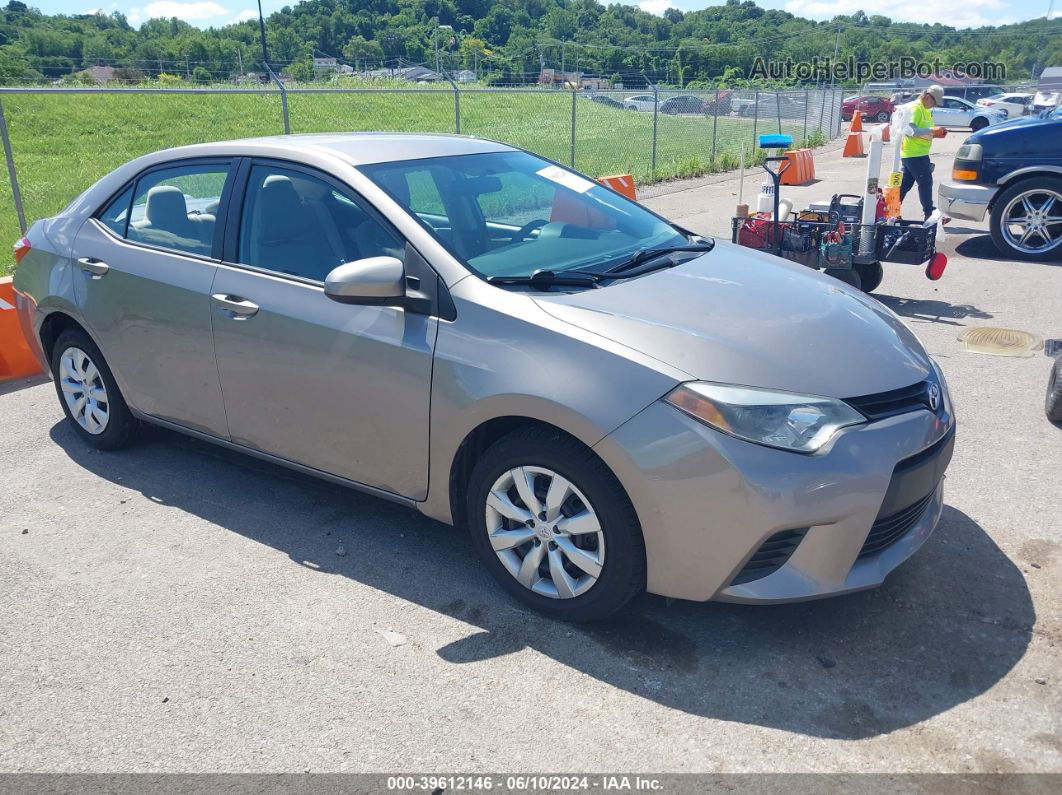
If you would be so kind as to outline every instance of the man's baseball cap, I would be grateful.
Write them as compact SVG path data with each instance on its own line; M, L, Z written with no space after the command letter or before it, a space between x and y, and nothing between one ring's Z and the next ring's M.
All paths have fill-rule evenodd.
M934 84L925 89L924 93L928 93L934 98L935 102L938 106L941 105L944 97L944 91L941 85Z

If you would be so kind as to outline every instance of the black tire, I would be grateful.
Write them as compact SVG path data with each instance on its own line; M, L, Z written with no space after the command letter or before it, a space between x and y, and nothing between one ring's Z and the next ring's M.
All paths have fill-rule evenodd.
M612 472L590 449L563 433L540 428L517 430L502 438L485 451L474 467L467 487L465 514L473 545L483 563L503 588L519 602L551 617L567 621L580 622L601 620L616 613L634 596L644 590L646 579L645 549L640 524L628 496ZM597 515L604 538L604 562L597 580L583 594L565 599L543 596L522 585L499 559L489 540L486 515L487 498L494 483L508 471L522 465L547 468L564 477L585 496ZM534 538L528 545L543 543Z
M859 290L863 289L860 275L855 268L828 268L824 270L825 274L845 283Z
M1044 176L1021 180L1002 191L993 201L990 219L990 234L997 249L1005 256L1030 261L1048 261L1062 258L1062 244L1056 245L1051 249L1041 252L1024 252L1009 244L1003 234L1003 214L1012 200L1023 193L1039 190L1049 190L1062 194L1062 178Z
M989 124L987 120L981 117L979 117L972 120L971 125L971 130L975 132L979 131L985 127Z
M100 450L114 450L130 445L142 425L131 413L103 355L89 336L79 328L70 328L60 334L52 350L51 366L57 395L64 413L72 429L87 444ZM77 348L84 352L96 368L105 388L107 397L106 405L108 417L104 429L99 433L91 433L81 425L73 415L66 401L62 387L61 362L64 353L71 348Z
M882 282L884 273L883 268L880 262L865 264L855 264L854 268L860 279L860 287L864 292L869 293L876 289Z
M1062 423L1062 355L1055 358L1051 372L1049 376L1045 404L1045 410L1047 418L1054 423Z
M875 118L877 122L882 123L888 122L890 119L890 113L883 111L877 114Z

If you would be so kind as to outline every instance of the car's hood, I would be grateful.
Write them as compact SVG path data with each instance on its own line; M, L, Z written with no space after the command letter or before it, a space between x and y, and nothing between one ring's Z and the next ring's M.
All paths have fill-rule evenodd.
M922 346L901 320L875 300L833 279L797 264L721 241L713 251L677 266L597 289L535 296L540 307L557 318L627 346L689 373L692 378L842 398L869 394L907 386L925 378L932 367Z

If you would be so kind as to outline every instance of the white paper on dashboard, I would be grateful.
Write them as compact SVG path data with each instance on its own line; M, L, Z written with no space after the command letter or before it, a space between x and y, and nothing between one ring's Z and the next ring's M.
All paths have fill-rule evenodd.
M568 171L558 166L548 166L535 173L541 176L578 193L584 193L596 185L596 183L590 180Z

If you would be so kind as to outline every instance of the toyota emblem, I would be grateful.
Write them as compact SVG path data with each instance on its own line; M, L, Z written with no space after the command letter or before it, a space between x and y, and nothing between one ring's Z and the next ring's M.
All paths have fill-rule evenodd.
M940 403L941 391L939 386L934 383L929 386L928 393L928 400L929 406L932 411L936 412Z

